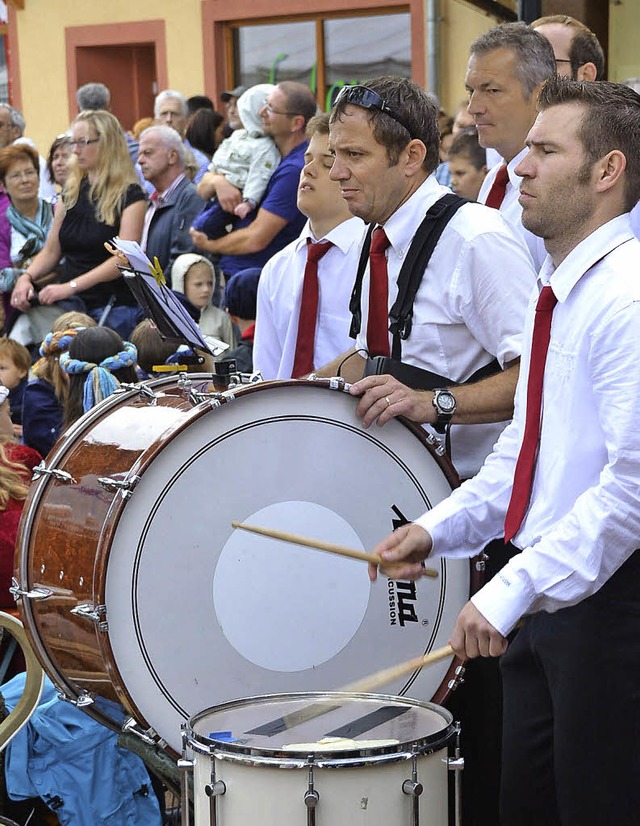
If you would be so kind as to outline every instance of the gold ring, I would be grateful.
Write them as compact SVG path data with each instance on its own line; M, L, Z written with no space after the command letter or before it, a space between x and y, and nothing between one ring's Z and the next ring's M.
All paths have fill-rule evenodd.
M391 404L391 402L388 396L386 397L385 398L386 402L389 407Z

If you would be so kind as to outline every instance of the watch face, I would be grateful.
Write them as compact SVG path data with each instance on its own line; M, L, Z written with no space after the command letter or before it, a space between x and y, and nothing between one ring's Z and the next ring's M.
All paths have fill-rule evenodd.
M454 398L452 394L447 392L441 392L436 396L437 406L441 412L445 413L452 413L455 409L456 403Z

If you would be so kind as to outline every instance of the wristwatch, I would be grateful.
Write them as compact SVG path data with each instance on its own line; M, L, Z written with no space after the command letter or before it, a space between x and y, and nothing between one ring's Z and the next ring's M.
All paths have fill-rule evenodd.
M74 292L77 290L78 286L77 282L74 280L70 280L68 283L71 288Z
M433 390L434 396L432 403L437 412L435 424L435 429L439 432L444 432L446 427L450 422L456 410L457 404L454 396L448 389L441 388Z

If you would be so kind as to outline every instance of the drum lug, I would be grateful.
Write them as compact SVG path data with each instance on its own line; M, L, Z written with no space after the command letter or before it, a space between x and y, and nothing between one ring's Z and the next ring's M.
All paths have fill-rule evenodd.
M454 754L453 758L449 757L447 759L448 770L455 772L454 784L455 788L454 797L454 826L461 826L462 808L462 796L461 773L464 768L464 759L461 755L460 741L461 735L461 729L459 721L455 722L455 741Z
M454 673L454 677L448 682L447 686L450 691L456 690L458 686L464 682L464 676L466 669L464 665L460 665L456 667Z
M226 792L226 785L223 780L219 780L209 784L206 784L204 788L205 792L208 797L212 797L224 795Z
M420 819L419 814L419 799L424 790L423 784L418 781L417 766L418 748L414 745L412 760L412 771L411 778L404 781L402 785L402 789L403 793L412 797L411 806L411 822L412 826L419 826Z
M137 391L141 399L149 402L150 406L156 406L158 397L156 393L145 383L142 382L138 384L128 383L121 383L119 390L122 391L128 391L130 390Z
M304 803L307 808L307 826L315 826L316 819L315 816L315 810L318 805L320 799L320 795L314 786L314 768L313 763L314 759L314 755L309 755L309 771L308 788L304 795Z
M477 555L475 563L475 567L477 572L483 573L486 567L486 563L489 557L483 550Z
M139 724L131 717L128 717L122 725L122 732L133 734L148 745L155 745L159 744L160 739L156 731L151 727L145 730L141 728Z
M84 603L76 606L70 611L74 615L88 619L95 623L100 631L106 632L108 629L108 622L103 619L106 614L106 605L101 605L95 606L90 603Z
M183 757L177 760L176 765L180 778L181 802L181 826L189 826L189 777L193 778L194 761Z
M435 452L438 456L444 456L446 453L446 448L444 444L436 437L432 433L428 433L426 437L427 443L434 448Z
M77 698L71 698L59 690L57 694L57 698L78 708L83 708L93 704L95 700L94 695L85 690L82 690Z
M77 484L76 480L68 472L53 468L49 469L47 468L44 460L33 469L32 481L35 481L39 479L43 476L50 476L58 481L66 483Z
M31 590L26 590L22 589L17 579L13 576L12 580L12 584L9 590L16 601L23 597L33 600L43 600L49 598L54 593L51 589L39 587L36 587Z
M99 477L97 481L104 489L110 492L120 492L123 498L127 499L130 497L133 490L140 480L140 477L134 475L128 479L122 480L117 480L110 477Z

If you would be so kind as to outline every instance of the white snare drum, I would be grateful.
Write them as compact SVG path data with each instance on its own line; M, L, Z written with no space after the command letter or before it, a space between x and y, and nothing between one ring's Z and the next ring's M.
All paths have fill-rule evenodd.
M26 505L18 557L23 618L43 667L66 696L109 725L120 728L125 714L180 754L182 724L200 709L239 697L258 694L336 689L369 674L445 645L471 589L468 561L438 561L439 578L420 582L368 581L366 564L231 529L232 520L283 530L367 551L404 519L413 519L450 494L455 479L451 465L428 444L423 430L398 420L365 431L355 413L356 399L322 381L262 383L231 390L200 402L166 381L150 384L157 392L113 396L81 419L49 455L47 475L34 485ZM447 690L451 660L390 684L389 692L440 702Z
M184 730L186 765L193 764L195 826L296 826L305 822L318 826L446 826L448 807L447 781L448 765L447 749L456 734L450 713L438 705L385 695L330 692L274 695L237 701L211 708L194 716Z

